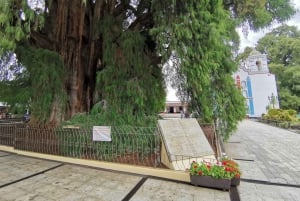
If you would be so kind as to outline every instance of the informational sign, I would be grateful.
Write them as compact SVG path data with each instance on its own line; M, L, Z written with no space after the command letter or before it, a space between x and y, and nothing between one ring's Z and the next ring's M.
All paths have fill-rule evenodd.
M180 119L160 120L158 121L160 130L162 135L163 142L170 159L178 163L178 158L181 157L181 159L190 159L194 157L205 157L210 158L210 156L214 156L214 152L209 143L202 129L199 124L195 118L186 118L184 119Z
M109 126L93 126L93 141L111 141L111 127Z

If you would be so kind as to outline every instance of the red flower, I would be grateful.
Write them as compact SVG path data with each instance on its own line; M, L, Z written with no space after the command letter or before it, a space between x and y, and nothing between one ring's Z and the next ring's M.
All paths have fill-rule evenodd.
M228 167L225 167L225 171L230 172L232 171L232 168Z
M202 175L202 171L198 171L198 175Z

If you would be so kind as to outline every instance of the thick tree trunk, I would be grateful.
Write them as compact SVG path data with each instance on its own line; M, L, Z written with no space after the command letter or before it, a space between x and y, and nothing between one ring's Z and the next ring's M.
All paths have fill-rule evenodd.
M136 62L132 59L128 61L123 51L129 51L123 47L131 45L124 45L121 37L124 32L123 22L128 19L127 13L129 8L135 10L128 1L123 1L87 0L85 4L80 0L52 0L50 5L48 5L49 1L46 0L46 7L49 8L45 13L45 25L43 29L39 31L31 33L31 41L34 46L39 47L57 52L62 58L64 66L64 89L67 95L67 102L63 105L59 104L59 99L56 95L52 104L52 108L49 121L52 123L58 123L64 119L69 119L77 113L88 112L97 100L106 99L105 95L113 99L117 97L110 96L109 92L99 91L95 92L96 80L96 72L104 69L104 67L116 65L119 69L123 69L125 76L120 76L120 85L129 84L129 80L133 80L139 76L130 73L126 74L127 71L133 73L140 71L134 69L142 66L136 63L141 62L144 58L144 68L148 68L154 82L159 82L160 75L153 67L160 63L160 58L155 55L155 43L148 34L147 30L153 26L153 20L152 13L147 13L141 12L147 4L141 2L142 10L138 9L137 17L128 28L128 33L135 33L139 39L141 35L145 38L145 44L139 44L137 48L132 46L130 50L134 56L138 53L145 53ZM143 101L152 100L144 97L147 92L146 91L143 95ZM141 114L147 109L141 107ZM157 97L157 94L152 94L151 97ZM127 97L128 94L124 93L123 96ZM138 30L144 30L142 34ZM137 101L132 100L135 105ZM142 89L145 86L138 86ZM105 77L114 80L113 76L111 78ZM133 109L133 115L136 109ZM132 38L133 42L136 39ZM138 84L143 84L143 81Z
M60 54L63 58L64 64L66 71L66 81L65 85L67 92L68 99L67 112L67 118L74 115L75 113L80 112L87 111L87 98L88 98L86 93L89 87L88 84L89 80L92 78L90 74L88 76L89 70L93 66L84 66L83 62L88 54L85 51L83 56L83 50L87 48L83 48L82 39L83 30L84 12L83 5L81 1L68 1L62 1L57 4L57 13L55 22L56 22L55 34L56 42L56 48Z
M63 1L53 0L50 9L51 16L46 16L45 30L52 30L51 32L47 32L47 37L42 37L41 33L33 33L32 36L33 40L37 46L48 49L52 49L60 54L63 60L65 77L65 88L68 100L64 111L60 108L58 103L54 100L50 117L50 122L56 123L61 121L61 114L65 114L63 118L68 119L75 114L89 111L93 105L96 77L96 72L97 68L101 62L101 42L99 39L95 39L93 27L95 20L98 20L101 15L103 5L101 1L97 1L93 11L88 9L89 5L88 0L86 6L81 0L65 0ZM43 38L47 38L47 40L42 40Z

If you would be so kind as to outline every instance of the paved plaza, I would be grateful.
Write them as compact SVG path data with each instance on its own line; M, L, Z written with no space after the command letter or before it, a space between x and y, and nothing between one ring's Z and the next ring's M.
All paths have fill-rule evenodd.
M235 133L225 145L225 149L228 156L235 158L240 165L243 174L241 184L238 188L241 200L248 201L299 201L300 199L300 135L289 131L249 120L245 120L239 124L238 130Z
M142 173L141 167L130 166L126 169L118 164L111 164L104 167L98 167L98 163L94 162L90 163L86 160L75 160L76 164L72 162L61 160L45 160L49 158L30 157L24 152L5 151L2 146L0 153L0 201L77 201L93 200L98 201L121 201L125 200L144 201L224 201L235 200L230 191L225 191L192 186L184 176L182 181L166 179L167 170L158 172L155 177L150 175L155 175L156 168L144 168ZM299 158L300 148L300 135L295 133L249 120L245 120L239 124L238 129L224 146L227 155L235 159L240 165L242 172L242 178L241 183L237 190L241 201L300 201L300 162Z
M229 192L193 186L185 182L168 181L168 180L129 173L125 173L94 168L76 165L67 164L29 157L27 157L16 154L4 152L0 152L0 200L3 201L94 201L120 201L124 200L145 201L203 201L210 200L219 201L230 201Z

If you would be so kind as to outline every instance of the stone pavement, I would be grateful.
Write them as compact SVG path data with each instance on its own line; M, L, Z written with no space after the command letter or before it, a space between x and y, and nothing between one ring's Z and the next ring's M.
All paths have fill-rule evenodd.
M185 182L172 181L156 177L147 177L144 175L114 171L105 170L103 169L52 161L23 156L14 153L4 152L0 152L0 201L69 201L119 201L123 200L146 201L204 201L210 200L215 201L230 201L229 192L193 186Z
M169 180L165 178L171 178L168 171L155 169L102 163L99 169L99 162L65 158L55 157L49 161L49 156L43 154L40 160L38 154L21 152L0 146L5 151L0 151L0 201L66 201L70 200L75 201L95 200L100 201L121 201L125 200L144 201L195 201L200 200L217 201L230 200L230 192L192 186L188 182L186 174L176 181ZM243 173L241 183L238 189L242 201L266 201L270 200L291 201L300 201L300 135L285 130L248 120L240 123L237 131L224 145L227 155L237 160L241 167ZM156 175L155 177L145 175Z
M225 150L228 156L234 158L240 165L242 172L242 180L238 190L240 194L240 199L244 201L272 201L276 200L285 201L300 201L300 135L289 131L249 120L245 120L239 124L238 129L224 145Z

